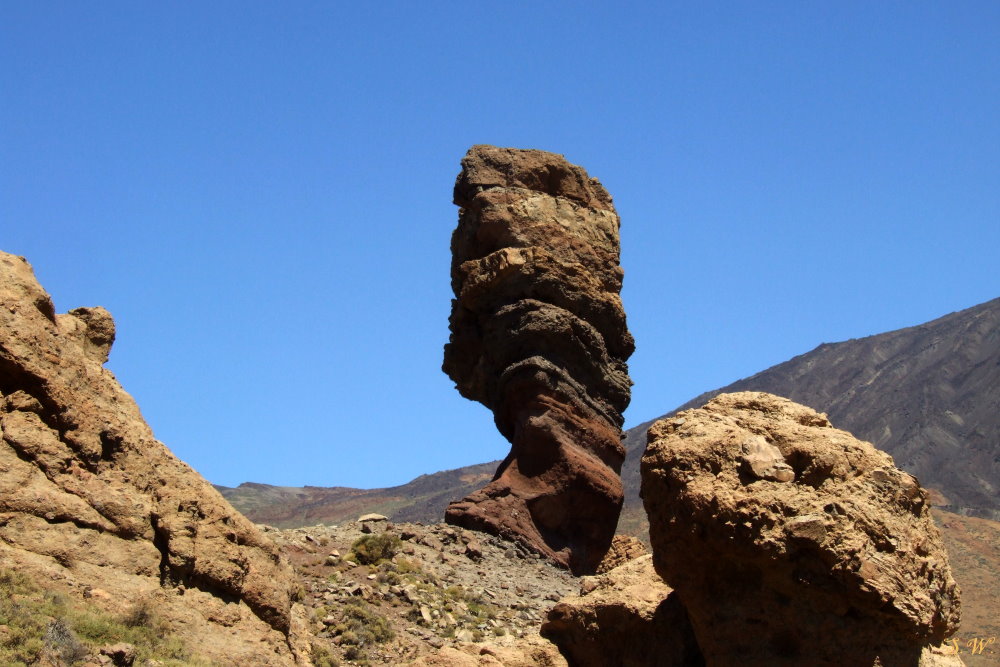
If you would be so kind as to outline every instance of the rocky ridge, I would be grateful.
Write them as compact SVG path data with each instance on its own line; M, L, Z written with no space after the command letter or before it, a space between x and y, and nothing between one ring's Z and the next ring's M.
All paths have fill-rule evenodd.
M104 366L115 336L114 321L104 308L79 308L59 315L24 258L4 253L0 255L0 563L26 587L32 582L46 582L65 594L111 611L130 608L143 599L156 608L157 614L217 664L293 664L301 646L293 599L297 586L293 571L274 543L227 503L209 484L156 440L132 399Z
M450 320L451 337L445 348L443 368L464 397L481 402L493 411L496 425L513 447L489 484L446 509L446 522L508 537L580 573L594 570L610 543L623 499L619 474L625 451L620 442L623 409L629 404L631 383L625 362L634 349L620 297L623 273L619 265L619 219L607 191L584 171L558 155L535 150L473 146L464 158L454 191L454 202L460 207L459 222L452 238L452 287L455 295Z

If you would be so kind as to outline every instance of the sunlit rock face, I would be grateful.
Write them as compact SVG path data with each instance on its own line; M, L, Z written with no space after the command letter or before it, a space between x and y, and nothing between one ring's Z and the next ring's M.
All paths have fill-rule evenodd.
M0 561L7 567L75 593L98 588L117 610L127 609L138 600L149 600L171 628L180 628L199 653L223 664L288 665L296 659L290 636L298 632L292 606L297 584L292 569L273 542L225 501L213 487L155 438L136 404L104 366L115 338L115 322L105 308L78 308L59 315L25 258L0 252Z
M490 484L447 508L447 522L504 536L578 572L593 572L609 547L623 499L620 471L625 452L621 443L622 412L629 403L631 382L625 362L634 349L620 298L623 272L619 265L619 219L608 192L584 170L549 152L475 145L464 158L453 196L460 209L458 226L452 237L452 285L455 296L450 319L451 338L445 349L443 368L463 395L492 409L498 429L513 445Z
M642 494L649 520L654 567L683 603L708 665L873 665L962 664L949 662L931 663L930 650L959 628L959 596L942 540L931 518L927 493L913 477L895 467L891 456L831 425L826 416L789 400L757 391L718 395L701 408L684 411L655 423L648 431L648 446L642 461Z

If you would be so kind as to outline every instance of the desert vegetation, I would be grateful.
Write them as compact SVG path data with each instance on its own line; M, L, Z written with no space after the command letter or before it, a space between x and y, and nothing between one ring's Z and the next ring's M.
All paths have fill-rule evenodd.
M137 661L156 660L165 667L187 665L206 665L210 664L198 658L180 638L176 637L148 600L141 599L120 614L104 611L95 605L74 601L62 594L47 589L23 573L8 569L0 569L0 664L13 666L37 664L44 659L55 660L68 665L77 664L98 653L102 646L125 643L135 646Z

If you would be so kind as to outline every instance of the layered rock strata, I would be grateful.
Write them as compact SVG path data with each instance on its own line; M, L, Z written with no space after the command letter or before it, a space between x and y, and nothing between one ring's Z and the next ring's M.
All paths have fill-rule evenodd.
M903 666L931 659L927 647L939 644L959 627L959 598L940 535L930 516L927 495L914 478L896 468L890 456L830 425L825 415L771 394L746 392L720 395L700 409L688 410L652 425L642 467L642 493L649 519L654 563L657 571L676 591L687 610L707 664L774 665Z
M115 337L114 321L104 308L80 308L58 315L48 294L41 288L24 258L0 252L0 562L77 594L99 589L111 610L120 611L141 599L153 600L155 608L219 664L289 664L295 659L287 638L293 629L292 597L296 586L292 570L275 545L229 505L207 482L155 439L134 401L103 366Z
M445 349L443 368L464 397L481 402L493 411L496 425L513 447L488 485L447 508L447 522L504 536L579 572L593 572L611 542L624 495L619 475L624 454L621 438L622 414L631 396L626 361L634 349L619 294L624 276L619 264L619 219L607 191L584 171L557 154L475 145L464 158L454 192L454 202L461 207L458 226L452 237L452 287L455 295L450 318L451 338Z
M654 570L651 555L643 555L599 576L582 578L581 595L563 599L551 609L540 633L555 643L572 667L697 667L705 664L696 642L687 615L676 594L665 584Z

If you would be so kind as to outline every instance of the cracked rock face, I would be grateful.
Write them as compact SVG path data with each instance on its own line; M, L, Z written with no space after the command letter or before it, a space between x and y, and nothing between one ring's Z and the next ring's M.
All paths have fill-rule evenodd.
M941 537L930 516L927 495L914 478L896 468L890 456L830 425L824 414L766 393L746 392L720 395L701 408L685 411L651 426L642 467L642 493L648 517L656 570L681 598L708 664L773 665L916 665L927 650L958 630L960 602Z
M629 403L631 383L625 362L634 349L620 297L623 273L619 265L619 218L605 189L582 169L569 163L561 156L540 151L474 146L464 157L453 200L461 207L458 226L452 237L452 287L455 294L450 320L451 338L445 349L443 368L464 397L481 402L493 411L498 429L513 445L491 484L448 508L447 522L511 538L577 572L593 572L610 544L624 496L619 475L625 454L621 442L622 412Z
M114 321L104 308L80 308L57 315L49 295L41 288L24 258L0 252L0 561L39 577L63 582L72 590L104 589L118 611L143 596L152 596L165 617L187 625L190 637L217 646L227 660L240 656L253 664L287 664L291 657L287 637L292 625L293 572L274 544L228 504L205 480L156 440L135 403L104 365L115 337ZM241 627L254 636L244 644L220 637L238 635Z

